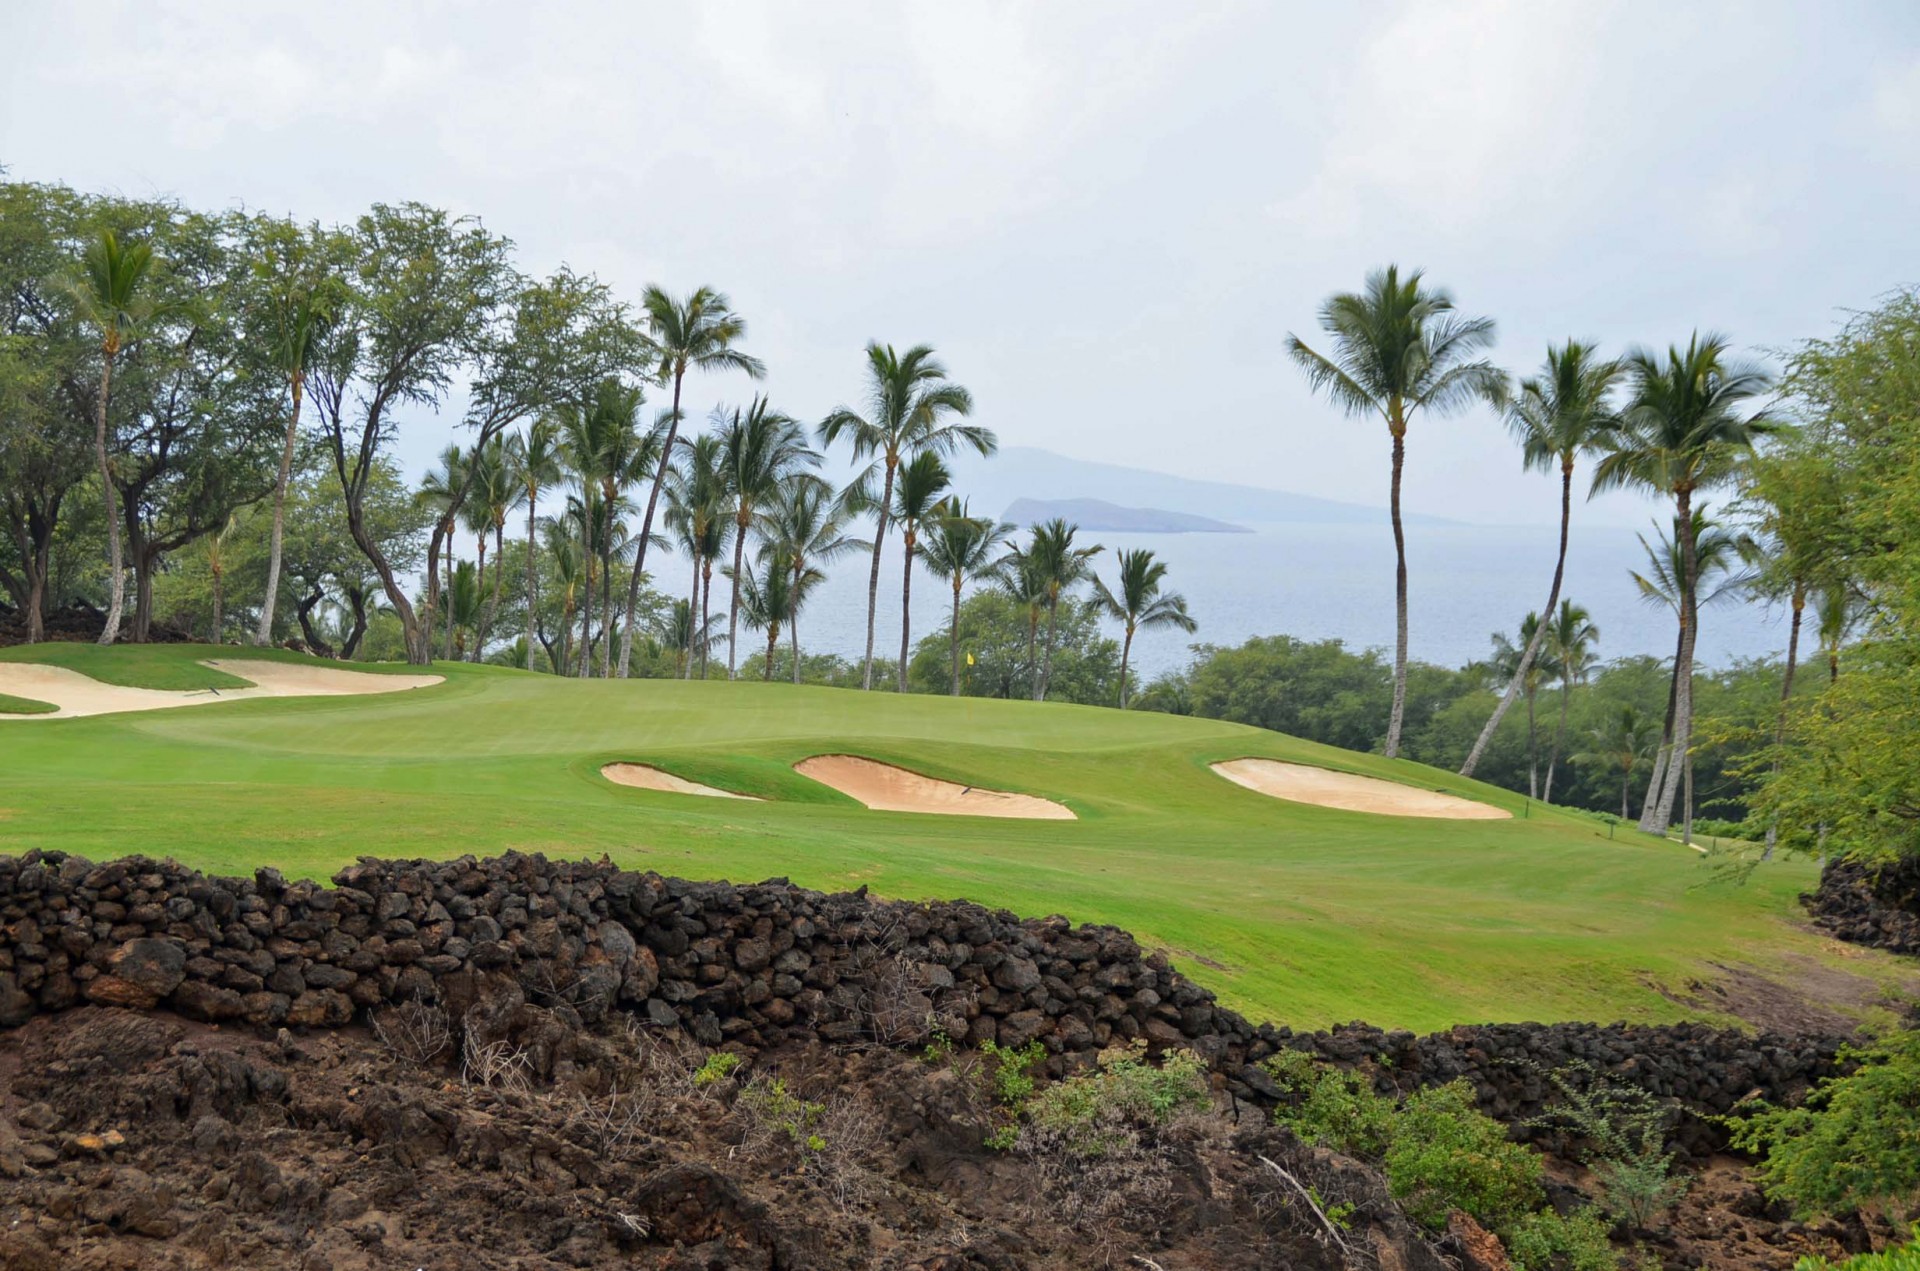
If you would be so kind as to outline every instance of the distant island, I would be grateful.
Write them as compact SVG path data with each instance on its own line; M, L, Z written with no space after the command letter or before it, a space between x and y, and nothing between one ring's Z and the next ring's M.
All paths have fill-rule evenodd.
M1090 532L1178 533L1252 533L1244 527L1198 515L1154 508L1128 507L1093 498L1049 499L1017 498L1007 507L1002 519L1017 526L1026 527L1056 518L1062 518Z

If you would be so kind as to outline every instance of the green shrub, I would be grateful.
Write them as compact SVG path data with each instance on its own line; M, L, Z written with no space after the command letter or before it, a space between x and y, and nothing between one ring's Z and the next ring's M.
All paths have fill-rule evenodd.
M718 1051L710 1055L693 1074L693 1081L696 1087L703 1089L717 1084L727 1079L741 1063L741 1058L736 1052Z
M1474 1108L1472 1090L1462 1081L1418 1091L1408 1097L1399 1110L1383 1163L1390 1188L1412 1219L1434 1229L1444 1228L1449 1210L1459 1208L1499 1231L1541 1204L1541 1158L1532 1148L1509 1141L1505 1127Z
M1035 1083L1031 1070L1045 1058L1044 1045L1037 1040L1021 1048L1007 1048L989 1039L982 1043L981 1049L992 1065L991 1079L995 1093L1003 1103L1017 1111L1024 1106L1033 1091Z
M1649 1227L1685 1193L1686 1180L1672 1177L1672 1154L1664 1150L1670 1114L1644 1089L1615 1082L1588 1063L1577 1061L1550 1075L1561 1097L1559 1104L1529 1124L1570 1130L1580 1139L1579 1159L1592 1170L1601 1194L1601 1204L1608 1214L1639 1228Z
M1165 1124L1183 1111L1199 1111L1211 1106L1203 1060L1188 1050L1167 1055L1159 1067L1145 1062L1143 1045L1131 1051L1104 1053L1097 1071L1081 1074L1050 1086L1028 1101L1026 1108L1031 1124L1055 1137L1069 1153L1083 1157L1103 1156L1123 1140L1127 1123Z
M1912 1242L1875 1254L1860 1254L1837 1264L1815 1257L1802 1258L1795 1265L1794 1271L1920 1271L1920 1228L1916 1228Z
M1764 1157L1757 1173L1768 1196L1789 1202L1802 1215L1844 1212L1875 1203L1910 1207L1920 1196L1920 1030L1907 1029L1848 1055L1860 1065L1850 1075L1824 1080L1799 1108L1764 1107L1732 1125L1735 1146Z
M1607 1225L1595 1211L1589 1208L1564 1217L1551 1209L1544 1209L1519 1217L1502 1233L1513 1271L1544 1271L1563 1266L1569 1271L1617 1271L1618 1260L1609 1243Z
M783 1078L755 1079L741 1090L735 1102L735 1110L743 1116L752 1131L769 1130L784 1136L792 1142L811 1151L820 1151L825 1145L815 1131L825 1110L823 1104L803 1099L790 1091Z
M1383 1156L1390 1140L1395 1118L1394 1101L1377 1094L1363 1078L1352 1073L1321 1067L1308 1053L1284 1049L1264 1062L1263 1067L1296 1102L1276 1108L1275 1118L1304 1139L1361 1158L1376 1160Z

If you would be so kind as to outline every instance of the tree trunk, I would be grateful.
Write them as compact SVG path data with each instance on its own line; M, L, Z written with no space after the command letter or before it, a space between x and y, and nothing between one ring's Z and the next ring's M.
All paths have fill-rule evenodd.
M443 656L448 660L453 660L454 654L455 624L455 608L453 591L456 574L456 564L452 539L449 535L444 592L446 603L445 639Z
M792 684L797 685L802 683L800 642L798 637L797 606L794 612L790 617L788 624L793 663L792 672Z
M1784 737L1797 662L1798 647L1802 626L1807 590L1804 583L1796 582L1792 591L1789 641L1773 740L1775 755L1771 771L1776 777L1782 769L1781 749L1784 744ZM1777 842L1777 823L1770 822L1767 830L1762 860L1770 859Z
M212 580L212 642L217 645L221 642L224 623L223 602L223 567L214 564L211 568Z
M1558 758L1564 744L1570 701L1573 685L1572 680L1563 680L1559 716L1543 788L1543 803L1551 804Z
M953 597L950 630L950 652L952 683L951 695L958 698L961 694L961 681L959 635L958 628L963 581L960 572L956 571L953 577L952 589Z
M779 626L777 622L769 623L769 638L763 670L763 682L770 684L774 660L776 655L779 631Z
M1392 457L1390 513L1396 553L1396 646L1392 703L1388 730L1384 746L1385 758L1398 757L1404 719L1407 681L1408 637L1408 609L1405 537L1401 506L1405 424L1400 405L1396 399L1390 424L1392 435Z
M353 624L343 644L340 655L343 660L352 660L365 634L368 624L365 593L358 585L344 588L353 617Z
M143 544L139 550L132 553L135 583L135 600L129 641L136 644L148 643L151 632L153 605L153 581L156 571L158 552Z
M737 671L737 628L744 544L747 526L744 519L737 515L729 619L729 643L728 680L735 679Z
M603 481L603 500L606 510L603 545L602 596L603 619L602 624L602 678L612 678L614 669L614 619L613 596L614 528L616 520L615 498L617 493L614 481L610 478Z
M1042 666L1034 691L1033 701L1044 701L1050 685L1051 666L1057 630L1057 621L1058 599L1054 598L1049 604L1048 611L1047 633L1044 645Z
M1483 728L1460 771L1460 775L1471 778L1502 720L1518 694L1520 686L1529 672L1545 636L1547 624L1544 620L1537 625L1522 654L1516 676L1509 681L1491 717ZM1570 461L1563 461L1560 536L1555 568L1546 605L1541 612L1550 618L1556 607L1563 581L1569 536L1572 479L1574 466Z
M866 641L863 665L862 688L871 690L877 602L877 593L885 535L888 525L891 497L898 457L891 452L886 456L882 499L876 513L876 527L870 571Z
M1675 669L1673 741L1660 797L1653 807L1643 810L1643 825L1650 832L1664 836L1671 823L1675 804L1681 791L1691 745L1693 660L1697 637L1698 614L1695 593L1697 582L1697 548L1691 511L1691 491L1683 486L1676 494L1676 528L1682 544L1681 641Z
M904 549L901 650L898 672L898 691L903 694L908 691L907 680L911 620L910 603L912 570L916 539L916 530L910 523L904 530Z
M1677 674L1670 678L1669 696L1661 734L1647 791L1643 798L1641 828L1646 829L1645 820L1663 784L1671 752L1677 704L1678 683ZM1684 639L1684 623L1676 638L1676 651L1673 662L1676 673L1680 661L1681 645Z
M483 660L485 647L497 617L503 586L504 546L504 520L494 526L495 565L492 589L487 607L482 617L472 661L477 664ZM532 645L530 638L527 647L530 666Z
M661 458L643 516L630 586L628 617L619 660L619 677L629 678L633 625L633 612L637 604L639 586L643 576L658 499L671 464L680 416L681 391L685 369L684 364L675 367L673 396L668 431L662 450Z
M1537 756L1536 691L1530 686L1526 691L1528 740L1527 745L1529 785L1529 797L1538 800L1539 796L1539 778Z
M318 634L311 624L311 612L324 598L324 590L316 583L308 593L296 600L296 618L309 651L321 656L331 658L335 653L333 647Z
M253 641L258 647L272 644L272 630L282 563L285 507L304 391L304 375L297 372L291 376L291 413L285 436L275 489L266 593Z
M1036 683L1038 674L1037 655L1038 624L1040 610L1036 607L1030 607L1028 612L1029 628L1029 638L1027 647L1026 668L1028 679L1027 692L1031 694Z
M699 625L699 611L701 560L698 550L690 552L691 562L691 587L688 599L688 628L686 644L686 657L681 669L680 679L691 680L697 652L696 648L703 633ZM691 536L692 542L698 543L699 537L697 533Z
M581 626L579 647L575 672L575 678L588 678L592 644L591 633L591 619L595 601L594 590L596 579L594 571L589 562L584 579L585 589L584 602L580 607ZM582 553L591 561L591 552Z
M537 626L536 512L538 487L537 483L528 485L527 554L525 577L525 629L528 653L528 671L537 671L533 652L537 641L544 647L544 641L538 641ZM548 661L552 663L552 652L548 650Z
M1631 819L1630 812L1630 804L1631 764L1624 766L1621 788L1621 811L1620 816L1623 821Z
M713 572L713 562L710 557L703 560L700 608L701 631L703 635L700 651L699 677L704 681L707 677L710 648L710 640L704 637L710 626L711 584Z
M1124 711L1128 707L1127 675L1130 658L1130 647L1135 634L1135 625L1130 621L1126 626L1123 644L1123 653L1120 672L1119 708Z
M95 447L97 464L102 483L102 494L106 515L109 544L109 602L105 625L98 641L100 645L112 645L117 638L123 609L124 579L123 549L107 445L107 426L112 372L117 349L109 347L103 349L102 379L97 409Z

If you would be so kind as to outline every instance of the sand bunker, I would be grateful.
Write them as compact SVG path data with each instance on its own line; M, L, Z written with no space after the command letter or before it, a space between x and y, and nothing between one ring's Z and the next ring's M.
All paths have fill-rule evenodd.
M649 765L618 762L604 765L600 772L610 781L625 786L662 792L753 801L760 801L756 797L720 789L685 779Z
M1212 764L1212 771L1241 786L1272 797L1329 808L1394 816L1481 820L1511 819L1511 813L1479 802L1370 777L1261 758L1245 758Z
M57 711L32 715L0 715L0 720L47 720L123 712L165 709L255 698L386 694L443 683L438 675L389 675L350 671L324 666L241 659L205 661L204 665L252 682L252 687L178 691L132 688L107 684L63 667L26 663L0 663L0 692L53 704Z
M1034 796L983 789L932 778L881 762L850 755L820 755L802 761L794 766L800 774L848 795L873 810L1024 819L1076 820L1074 812L1059 803Z

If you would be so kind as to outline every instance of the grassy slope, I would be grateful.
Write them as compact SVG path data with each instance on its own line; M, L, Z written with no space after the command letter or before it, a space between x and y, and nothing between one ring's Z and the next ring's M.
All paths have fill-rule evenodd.
M0 714L36 714L51 713L57 709L53 704L0 693Z
M961 896L1027 913L1115 923L1172 949L1184 968L1254 1015L1313 1025L1353 1018L1422 1029L1470 1019L1668 1018L1686 1014L1657 989L1712 975L1708 963L1826 956L1818 939L1791 926L1795 895L1814 880L1806 862L1771 862L1741 889L1719 883L1688 849L1624 832L1612 843L1594 820L1524 805L1518 797L1421 766L1344 752L1233 724L1068 706L871 694L783 685L572 681L483 667L441 665L446 685L387 697L242 701L175 711L0 726L0 851L55 846L97 857L139 850L230 873L265 863L320 876L359 855L445 855L513 849L608 854L623 864L691 876L754 880L779 874L825 889L861 885L897 897ZM1205 764L1244 754L1303 760L1469 794L1515 811L1509 823L1412 820L1324 810L1268 799L1214 777ZM866 754L973 784L1059 797L1080 815L1072 824L874 813L790 771L793 761L831 750ZM61 664L122 682L185 688L209 683L205 648L55 646ZM597 771L612 759L644 760L697 780L769 798L759 805L613 787Z

